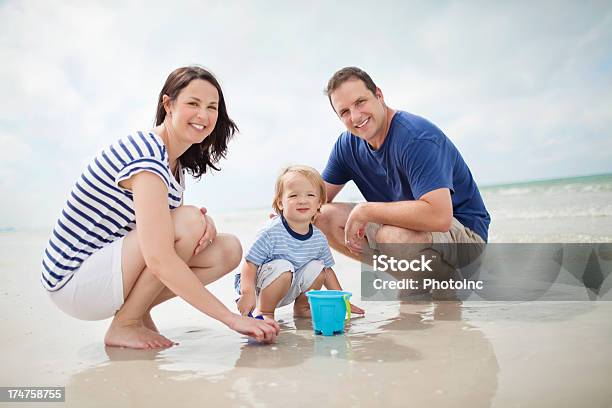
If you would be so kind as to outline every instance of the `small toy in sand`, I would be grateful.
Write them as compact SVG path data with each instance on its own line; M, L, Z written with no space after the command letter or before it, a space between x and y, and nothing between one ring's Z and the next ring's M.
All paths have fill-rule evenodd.
M261 315L253 316L252 312L249 312L248 315L248 317L254 318L260 320L264 320L264 319L263 315Z

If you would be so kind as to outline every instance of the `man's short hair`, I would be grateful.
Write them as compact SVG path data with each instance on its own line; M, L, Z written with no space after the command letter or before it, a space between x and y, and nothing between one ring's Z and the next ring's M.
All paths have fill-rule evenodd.
M363 81L367 89L371 91L374 95L376 92L377 86L366 72L357 67L351 66L349 67L345 67L335 72L331 78L330 78L324 91L327 96L331 105L331 94L346 81L357 79Z

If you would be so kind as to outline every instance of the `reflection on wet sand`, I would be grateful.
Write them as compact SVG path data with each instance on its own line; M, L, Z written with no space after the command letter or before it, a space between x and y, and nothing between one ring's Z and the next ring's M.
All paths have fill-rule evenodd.
M240 339L241 344L231 345L236 339L219 331L183 329L173 335L182 344L167 351L137 351L113 348L106 349L108 359L101 364L73 375L67 386L67 406L132 406L235 405L309 405L316 403L335 406L384 404L388 406L423 404L430 406L489 406L497 388L498 363L492 347L483 333L463 320L461 303L457 302L421 303L372 303L365 318L352 320L345 335L326 337L313 334L310 319L282 318L282 333L277 343L271 346L263 346Z

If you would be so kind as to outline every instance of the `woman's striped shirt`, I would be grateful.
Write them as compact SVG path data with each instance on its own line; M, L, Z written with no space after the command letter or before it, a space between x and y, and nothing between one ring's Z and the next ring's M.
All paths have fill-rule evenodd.
M138 131L119 140L101 151L86 167L74 185L52 232L43 256L41 282L48 291L57 291L66 284L88 256L125 235L135 227L135 214L132 192L119 186L119 183L142 171L147 171L159 176L168 188L168 203L170 210L180 206L184 188L183 171L178 182L172 175L169 169L168 154L161 138L154 133Z

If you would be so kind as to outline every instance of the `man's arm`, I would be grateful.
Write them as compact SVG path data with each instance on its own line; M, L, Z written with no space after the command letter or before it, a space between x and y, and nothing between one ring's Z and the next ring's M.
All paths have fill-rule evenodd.
M327 182L324 182L326 190L327 199L327 203L331 203L333 200L342 189L344 186L344 184L341 185L331 184Z
M447 232L452 224L453 212L450 190L445 187L425 193L420 199L416 200L382 203L384 202L369 202L358 204L351 213L351 217L357 217L356 220L396 226L417 231L440 232ZM324 182L327 195L327 203L331 203L344 186Z
M441 188L427 193L417 200L384 203L374 202L368 202L359 204L353 211L350 216L354 214L360 219L385 225L391 225L416 231L439 232L447 232L452 224L453 214L453 209L449 188Z
M449 188L442 188L427 193L417 200L385 203L369 202L358 204L351 212L348 218L345 229L345 242L351 252L360 252L361 248L359 243L364 236L367 223L372 222L387 225L391 225L412 230L434 232L434 231L447 232L452 224L453 211Z

